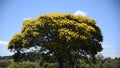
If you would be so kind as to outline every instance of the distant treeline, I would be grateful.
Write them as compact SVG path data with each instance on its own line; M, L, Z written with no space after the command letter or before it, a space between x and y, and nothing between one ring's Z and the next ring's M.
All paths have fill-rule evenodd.
M58 68L58 64L54 57L53 56L49 57L42 57L42 56L34 61L28 61L30 60L25 61L25 60L21 62L14 62L12 56L0 56L0 68ZM96 55L96 59L95 62L97 63L91 63L89 60L89 62L84 59L78 59L78 62L77 60L76 64L74 68L120 68L120 57L113 58L109 57L107 57L105 58L100 55L98 55L97 57ZM64 65L65 68L70 68L68 63L66 62Z
M0 56L0 60L1 60L4 59L2 60L7 59L12 59L12 56Z

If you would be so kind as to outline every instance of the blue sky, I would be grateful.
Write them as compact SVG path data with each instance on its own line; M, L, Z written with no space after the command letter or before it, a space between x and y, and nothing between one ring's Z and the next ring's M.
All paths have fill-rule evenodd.
M120 36L119 28L120 16L119 11L120 13L119 4L119 0L0 0L0 35L0 56L12 55L14 53L10 53L7 49L7 45L11 38L14 34L20 32L21 30L22 25L25 18L35 18L42 14L47 14L56 12L59 13L71 13L73 14L77 12L75 11L81 11L86 14L86 16L94 19L97 23L97 24L101 29L104 37L104 41L102 42L104 50L102 52L103 56L107 57L109 56L113 58L116 57L120 57L120 46L119 41L120 43L119 34Z

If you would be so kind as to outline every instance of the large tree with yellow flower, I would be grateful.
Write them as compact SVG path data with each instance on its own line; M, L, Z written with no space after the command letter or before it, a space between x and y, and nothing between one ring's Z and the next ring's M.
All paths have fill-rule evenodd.
M85 17L86 16L77 16L70 14L62 14L52 13L54 14L50 14L42 15L34 19L28 19L23 22L23 24L22 29L20 33L14 35L10 41L8 47L10 50L15 52L15 54L14 58L22 57L19 55L24 54L31 51L29 50L32 49L32 51L37 50L35 49L41 50L42 53L53 55L55 56L59 64L59 68L63 68L64 66L64 61L67 60L69 61L72 67L72 68L74 67L74 63L77 58L82 57L89 57L87 56L94 58L96 54L102 50L102 46L101 43L103 39L100 28L96 25L96 23L93 19Z

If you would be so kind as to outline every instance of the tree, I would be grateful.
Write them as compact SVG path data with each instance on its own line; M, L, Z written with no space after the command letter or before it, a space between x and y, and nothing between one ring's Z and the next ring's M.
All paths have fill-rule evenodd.
M96 63L96 64L98 68L102 68L103 62L104 64L103 58L104 58L102 54L100 53L99 52L96 56L96 60L97 58Z
M23 56L18 56L19 55L24 54L24 56L29 52L30 52L30 48L33 48L34 51L39 52L37 51L35 50L40 50L41 54L43 53L49 55L54 55L56 58L59 64L59 68L63 68L64 66L64 61L67 60L70 62L72 68L74 68L75 61L80 57L87 57L88 55L94 59L96 53L102 50L102 46L101 43L103 39L100 28L96 25L96 23L93 19L82 16L77 16L70 14L57 14L53 13L55 14L42 15L34 19L29 19L24 21L23 24L21 32L19 34L15 34L11 40L10 41L8 47L10 50L15 52L15 54L17 54L17 57L14 58L20 57L19 58L23 57ZM29 51L25 52L27 51L25 50L29 50Z
M120 63L119 60L112 59L108 59L103 65L103 68L120 68L120 64L118 63Z

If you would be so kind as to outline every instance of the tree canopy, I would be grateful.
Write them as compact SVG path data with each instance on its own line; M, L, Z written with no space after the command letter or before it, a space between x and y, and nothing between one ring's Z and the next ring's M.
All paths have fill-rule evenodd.
M101 43L103 41L103 37L100 29L96 24L96 23L93 19L85 17L86 16L77 16L70 14L64 14L52 13L54 14L49 14L41 15L38 17L34 19L29 19L24 21L23 24L22 29L20 33L14 35L11 39L8 46L8 49L15 52L15 54L25 54L26 52L30 52L30 50L28 49L33 48L33 50L37 50L35 49L41 50L39 51L45 54L54 55L55 55L56 59L57 59L59 64L59 68L63 68L63 61L67 60L71 61L70 62L74 67L74 63L73 62L77 59L75 58L82 57L86 57L88 56L94 58L97 53L98 52L99 52L103 49ZM25 51L28 50L29 50L29 51Z

